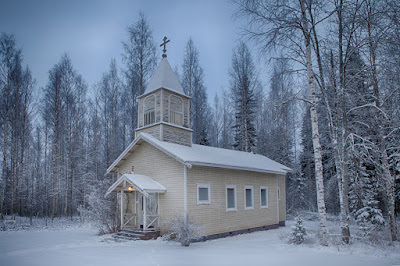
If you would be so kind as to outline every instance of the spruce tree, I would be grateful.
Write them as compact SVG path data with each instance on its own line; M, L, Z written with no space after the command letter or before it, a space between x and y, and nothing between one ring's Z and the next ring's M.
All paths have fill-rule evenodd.
M255 150L256 142L256 130L255 126L256 116L256 106L255 92L258 88L259 84L254 63L247 45L242 42L236 48L233 54L232 62L232 66L230 70L230 81L231 91L234 103L235 121L233 126L234 132L234 148L242 151L251 152Z

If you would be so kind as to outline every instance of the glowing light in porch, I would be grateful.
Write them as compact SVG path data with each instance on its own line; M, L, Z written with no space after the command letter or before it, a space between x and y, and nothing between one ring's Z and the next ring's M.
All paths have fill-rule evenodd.
M129 192L130 191L134 190L133 186L129 186L131 187L128 187Z

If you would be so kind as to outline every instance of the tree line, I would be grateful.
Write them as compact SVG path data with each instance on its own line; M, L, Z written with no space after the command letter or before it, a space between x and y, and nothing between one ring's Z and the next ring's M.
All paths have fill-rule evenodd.
M187 41L182 65L175 70L185 91L191 98L191 120L193 143L262 154L292 168L292 172L287 175L287 211L293 213L302 210L318 211L320 220L321 244L327 243L326 212L340 214L343 241L349 244L350 236L349 222L353 217L367 233L387 222L390 227L393 241L397 238L396 216L400 199L400 40L399 5L396 1L342 0L321 1L315 0L282 1L266 0L236 0L234 4L237 18L244 20L243 35L249 42L239 42L232 52L232 62L228 75L229 87L221 90L210 100L204 83L205 75L199 59L199 50L192 39ZM122 66L118 66L115 59L111 59L107 70L96 84L89 86L77 71L68 55L64 54L49 72L47 86L38 89L29 69L23 66L22 54L13 35L2 33L0 40L1 69L0 138L2 159L1 170L1 214L48 217L81 215L88 209L96 209L101 219L114 219L116 205L115 198L103 199L104 192L115 180L115 176L104 177L107 168L132 141L137 123L137 97L142 94L159 60L150 24L144 15L140 14L139 19L127 29L127 38L123 42ZM270 73L261 72L252 47L256 47L258 56L270 63ZM267 77L269 81L267 85L261 81Z

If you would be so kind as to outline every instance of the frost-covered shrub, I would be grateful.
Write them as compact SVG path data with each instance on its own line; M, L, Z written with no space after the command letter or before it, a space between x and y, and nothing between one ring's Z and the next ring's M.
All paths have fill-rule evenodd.
M112 180L106 179L102 181L96 181L90 182L88 186L88 190L86 194L86 204L85 209L82 205L78 207L78 212L80 213L81 219L88 219L92 222L96 223L99 228L99 235L107 234L112 233L116 231L118 226L116 212L116 197L109 196L106 198L104 198L104 193L111 184Z
M289 238L289 243L300 244L301 244L304 242L304 238L307 234L306 230L303 225L303 221L300 216L295 218L295 224L290 228L292 229Z
M374 208L375 203L370 203L364 207L360 209L355 213L356 221L359 227L363 232L364 235L369 235L372 231L381 229L384 225L385 222L381 211L379 208Z
M200 225L196 224L193 218L188 216L186 221L182 215L176 214L174 219L166 224L169 228L169 234L166 234L164 237L165 240L175 241L181 243L182 246L189 246L192 241L199 239L202 235L202 228Z

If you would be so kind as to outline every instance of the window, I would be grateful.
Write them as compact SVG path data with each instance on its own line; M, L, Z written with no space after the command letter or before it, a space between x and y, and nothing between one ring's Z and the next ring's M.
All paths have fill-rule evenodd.
M197 184L197 204L210 204L210 185L208 184Z
M179 97L175 95L170 95L169 108L170 112L169 117L169 121L170 123L182 126L183 124L183 100Z
M254 209L254 205L253 190L253 186L245 186L244 189L245 206L245 210Z
M143 113L144 115L144 126L149 125L155 123L155 104L156 100L155 99L155 95L151 95L147 97L146 97L144 101Z
M226 185L226 210L229 211L236 211L236 186L234 185Z
M268 187L266 186L261 186L260 189L260 207L263 208L268 208Z
M277 191L277 195L279 201L280 199L280 189L278 186Z

